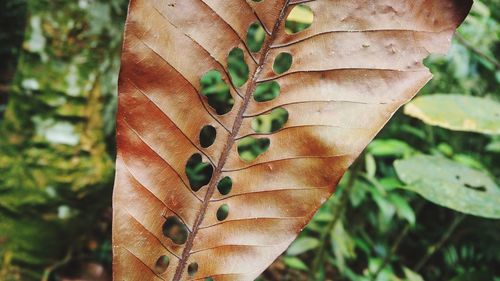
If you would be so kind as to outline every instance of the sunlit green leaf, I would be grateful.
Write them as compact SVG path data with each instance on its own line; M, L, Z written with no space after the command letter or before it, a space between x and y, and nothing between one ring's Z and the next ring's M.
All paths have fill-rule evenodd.
M289 267L293 269L302 270L307 271L308 269L307 265L301 260L299 258L295 257L286 256L283 258L283 262Z
M287 252L288 255L292 255L293 256L301 254L318 247L320 243L318 239L310 237L301 237L294 241L288 249Z
M490 152L500 153L500 140L496 140L498 141L494 141L487 145L486 150Z
M417 118L430 125L443 127L447 129L460 131L477 132L487 134L500 134L500 103L490 99L459 95L447 94L436 95L419 97L405 106L404 112L408 115Z
M377 168L375 159L373 155L368 153L365 157L365 163L367 175L370 177L374 177L376 173L376 170Z
M409 269L410 268L403 267L403 271L405 275L406 278L404 279L407 281L424 281L424 279L417 273Z
M414 150L413 148L403 141L391 139L377 139L372 142L368 147L368 151L373 155L377 157L396 157L410 155Z

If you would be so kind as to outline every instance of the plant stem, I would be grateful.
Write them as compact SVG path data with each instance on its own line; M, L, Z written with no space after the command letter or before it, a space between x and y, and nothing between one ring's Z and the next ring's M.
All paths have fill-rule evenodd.
M346 187L342 191L338 199L337 204L333 204L332 209L333 218L329 223L322 234L319 247L314 259L312 267L309 274L309 281L317 281L315 274L317 273L319 269L323 264L325 251L329 235L335 228L336 225L342 216L347 205L350 194L354 186L355 182L360 170L363 157L361 156L354 164L351 171Z
M460 216L455 217L455 218L449 226L439 241L430 247L429 247L427 252L420 260L414 268L413 271L415 272L419 272L423 267L435 253L441 249L442 247L448 240L456 229L460 224L466 217L466 215L462 214L458 215Z
M433 126L427 125L425 125L425 129L427 133L427 140L429 144L435 147L436 145L435 137L434 132Z
M48 281L51 273L55 270L63 266L69 262L71 260L72 256L72 250L70 249L67 254L64 258L63 260L59 261L45 269L42 277L41 281Z
M266 62L271 53L271 48L277 36L279 28L285 23L285 18L287 9L290 5L290 0L285 0L282 5L279 16L274 25L272 32L266 38L261 49L261 56L257 65L253 73L250 77L248 83L242 102L234 120L233 126L228 136L223 150L220 156L217 164L213 164L214 168L211 179L206 189L207 190L200 209L195 219L194 225L183 250L172 280L177 281L184 280L183 276L187 262L191 255L193 246L199 230L206 215L212 196L215 192L217 183L220 179L227 161L232 150L233 144L237 141L237 137L243 123L245 113L248 108L251 101L252 94L255 89Z
M494 65L497 70L500 69L500 63L493 58L489 56L482 51L477 48L466 40L463 36L456 32L455 36L459 43L469 49L477 55L482 58Z
M378 276L387 265L390 261L392 257L396 254L402 242L409 232L411 225L407 223L396 239L394 241L391 247L391 251L387 254L382 263L378 268L376 272L372 275L371 280L374 281L376 280ZM416 215L418 215L425 204L425 201L420 201L415 210Z

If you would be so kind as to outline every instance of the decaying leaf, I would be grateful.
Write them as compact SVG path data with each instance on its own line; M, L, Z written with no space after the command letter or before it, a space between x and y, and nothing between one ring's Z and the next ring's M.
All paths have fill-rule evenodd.
M114 280L253 280L286 249L324 201L330 196L344 172L399 107L412 98L431 76L421 61L431 53L447 52L454 31L470 9L472 0L388 0L366 1L340 0L336 1L266 0L131 0L126 28L119 88L119 113L117 119L118 156L114 200ZM285 27L287 17L299 4L306 8L296 13L292 22ZM314 22L305 24L296 18L310 11ZM258 126L276 114L283 113L265 129ZM245 61L236 68L238 58Z

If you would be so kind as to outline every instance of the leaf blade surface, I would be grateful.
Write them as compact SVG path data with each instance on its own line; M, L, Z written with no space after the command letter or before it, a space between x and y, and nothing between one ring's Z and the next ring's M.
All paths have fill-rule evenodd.
M431 52L446 52L455 27L462 21L470 7L471 1L376 1L364 8L362 1L314 1L310 3L315 19L310 28L292 35L286 34L284 24L287 15L299 1L277 0L252 1L234 0L229 3L213 0L131 0L127 21L120 78L119 110L117 120L117 172L114 196L114 280L168 280L253 280L288 247L318 208L331 194L345 171L398 108L413 97L431 76L421 61ZM219 115L202 95L201 77L214 70L220 73L235 103L227 114ZM226 66L226 57L233 48L242 49L250 73L248 81L240 88L232 84ZM277 108L284 108L290 116L280 129L272 133L254 132L251 119ZM213 167L209 184L194 191L185 170L186 162L194 155ZM238 143L247 136L269 140L269 148L252 162L243 161L238 154ZM259 83L274 80L281 85L281 93L277 99L260 103L253 100L252 95ZM247 29L254 22L262 24L267 36L259 53L251 53L245 40ZM174 216L185 225L188 237L184 244L177 244L165 235L165 221ZM200 145L199 132L206 125L214 126L217 134L214 144L206 149ZM290 70L278 75L273 72L274 59L284 52L292 55ZM223 195L217 192L218 181L226 177L232 178L231 193ZM171 261L165 272L155 272L155 262L165 254ZM218 215L223 206L230 211L221 222ZM370 18L374 11L378 18Z

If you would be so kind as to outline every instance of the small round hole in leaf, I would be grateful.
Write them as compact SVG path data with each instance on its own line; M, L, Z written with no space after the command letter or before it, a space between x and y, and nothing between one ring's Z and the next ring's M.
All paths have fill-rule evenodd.
M188 265L188 272L189 276L194 276L198 271L198 263L194 262Z
M276 57L273 65L273 69L276 74L282 74L289 70L291 68L293 61L292 55L290 53L282 52Z
M238 146L238 152L240 159L246 162L251 162L255 160L259 156L268 150L270 146L270 140L267 138L262 138L246 137L239 141Z
M217 188L220 194L222 195L226 195L230 193L232 188L232 180L231 178L226 176L220 180L217 186Z
M229 87L223 79L221 73L216 70L210 70L202 76L200 80L201 88L201 93L208 98L208 104L215 110L218 115L222 115L228 113L232 108L234 104L234 100L230 93Z
M268 81L270 82L265 82L258 84L253 94L253 97L255 101L259 102L263 102L270 101L274 99L279 96L280 92L280 85L275 81Z
M257 133L272 133L281 129L285 124L288 120L289 115L287 110L281 108L277 108L272 111L268 114L264 114L256 117L252 120L252 129Z
M197 191L209 183L213 173L213 166L209 163L203 163L201 154L193 154L187 162L185 170L187 176L190 184L191 189L196 192Z
M170 262L170 258L169 257L164 255L164 256L159 257L155 265L154 270L157 274L161 274L165 272L166 271L168 267Z
M239 48L235 48L230 51L227 61L228 65L228 71L233 83L236 87L240 87L245 84L249 77L249 70L248 66L245 61L244 52Z
M178 218L174 216L169 216L166 220L162 227L162 231L164 235L172 240L175 244L182 245L182 244L186 243L188 236L188 231L186 226Z
M247 37L246 39L247 45L251 52L256 52L260 51L264 43L266 34L264 29L259 22L253 22L249 27L247 31Z
M314 20L314 14L309 6L305 5L296 5L292 10L287 17L285 24L285 32L288 34L294 34L304 30L310 27Z
M216 213L217 218L219 221L223 221L223 220L227 219L227 218L229 214L229 206L227 204L223 204L225 205L220 206L218 210L217 211L217 215Z
M217 132L215 128L213 126L207 125L208 126L204 126L200 132L200 136L199 137L200 143L203 148L207 148L211 146L215 141Z
M205 277L205 281L213 281L215 280L211 277L207 277L206 279Z

